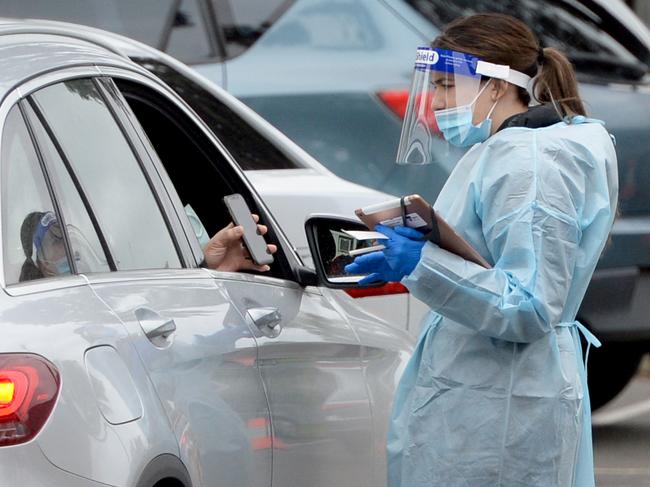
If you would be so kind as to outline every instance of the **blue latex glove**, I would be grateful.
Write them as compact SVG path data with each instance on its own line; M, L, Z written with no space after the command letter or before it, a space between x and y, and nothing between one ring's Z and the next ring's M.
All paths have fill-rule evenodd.
M384 242L385 248L383 251L388 264L398 278L397 282L405 276L410 274L415 268L420 259L425 240L422 240L423 234L416 230L408 227L398 226L392 228L382 225L377 225L374 229L389 237L388 241Z
M358 281L358 284L365 285L380 281L384 281L389 282L394 281L398 281L402 278L396 273L392 269L389 265L383 252L381 251L376 251L370 253L358 256L353 262L345 266L344 271L349 274L370 274Z
M389 239L383 242L385 250L374 252L357 257L353 263L347 265L344 269L346 273L355 274L370 274L359 281L359 284L363 285L379 281L398 282L405 276L411 273L419 261L422 248L425 243L422 239L422 233L408 227L398 226L393 229L382 225L377 225L375 230L385 234Z

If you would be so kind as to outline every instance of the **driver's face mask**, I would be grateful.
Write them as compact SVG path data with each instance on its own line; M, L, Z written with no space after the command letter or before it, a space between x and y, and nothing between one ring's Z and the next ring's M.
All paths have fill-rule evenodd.
M494 102L485 119L477 125L473 124L473 113L476 102L483 92L485 91L492 80L490 79L479 92L470 103L458 106L440 110L435 110L434 113L438 126L446 141L455 146L460 147L468 147L486 140L491 134L492 122L491 115L497 104L498 100Z

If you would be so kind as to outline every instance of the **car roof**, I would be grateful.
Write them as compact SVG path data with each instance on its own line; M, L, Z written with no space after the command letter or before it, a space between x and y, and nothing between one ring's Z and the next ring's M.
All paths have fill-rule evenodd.
M146 70L130 60L127 54L121 51L119 43L112 47L110 43L100 41L99 37L95 38L77 25L46 21L0 18L0 101L17 86L37 76L56 70L82 66L111 66L131 69L152 77Z
M16 86L29 79L51 70L84 65L104 65L124 67L137 71L150 78L159 78L129 58L152 59L166 64L197 83L264 134L282 143L283 147L312 169L322 173L332 174L327 169L246 105L222 88L211 82L189 67L176 59L148 45L124 36L92 27L58 21L35 19L0 18L0 102ZM21 62L16 62L16 56L21 56Z

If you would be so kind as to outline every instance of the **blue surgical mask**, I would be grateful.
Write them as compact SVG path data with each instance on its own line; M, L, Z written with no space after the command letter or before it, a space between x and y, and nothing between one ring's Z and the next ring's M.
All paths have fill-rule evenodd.
M455 146L460 147L468 147L486 140L491 134L492 121L490 117L498 101L497 99L489 111L485 120L476 125L473 124L473 108L477 100L490 83L491 79L479 92L475 98L468 104L441 110L433 111L439 128L443 134L446 141Z
M57 261L53 262L53 265L56 270L57 275L62 275L71 274L71 270L67 257L61 257L63 258L57 260Z

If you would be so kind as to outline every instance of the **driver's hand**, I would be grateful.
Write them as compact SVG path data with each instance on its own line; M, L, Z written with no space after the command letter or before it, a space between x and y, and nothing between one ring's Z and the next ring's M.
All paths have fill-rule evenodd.
M264 272L270 270L270 265L259 265L254 263L243 243L242 238L244 232L243 227L231 223L219 231L212 237L203 250L206 264L208 268L223 271L235 272L242 270L253 270ZM258 225L258 230L261 235L267 234L268 228L264 225ZM270 253L275 253L277 250L277 245L269 244L268 247ZM253 218L257 223L259 220L259 215L253 214Z

